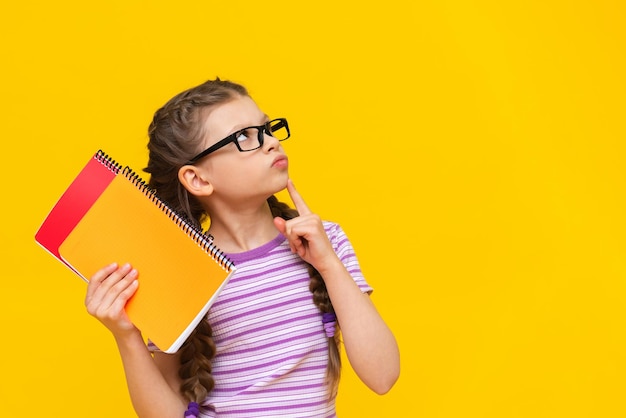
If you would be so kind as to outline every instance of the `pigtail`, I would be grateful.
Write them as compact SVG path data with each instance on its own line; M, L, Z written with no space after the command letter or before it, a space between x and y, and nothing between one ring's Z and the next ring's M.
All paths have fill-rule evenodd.
M178 179L178 172L202 147L206 134L203 121L208 110L215 106L241 96L249 96L244 86L229 81L216 78L177 94L155 112L153 119L148 129L149 143L148 141L149 161L144 171L150 174L149 185L176 212L200 228L207 216L199 200L189 193ZM186 417L198 416L200 405L214 386L211 363L216 351L210 324L205 318L199 324L179 350L181 361L179 375L182 380L180 392L190 402Z
M278 200L275 195L271 195L267 200L273 217L280 217L287 220L297 217L299 215L297 211L285 203Z
M331 397L336 395L340 378L341 368L340 343L341 343L338 324L335 324L335 329L331 336L327 335L328 340L329 360L327 367L327 380L331 389L330 393ZM324 315L328 314L334 318L334 310L323 279L318 271L310 264L307 270L309 270L310 280L309 288L313 295L313 302Z
M340 377L341 366L340 346L341 342L338 324L335 324L335 331L328 338L328 343L329 359L326 376L330 389L330 397L336 395ZM309 288L313 296L313 302L323 315L327 314L334 316L334 310L323 279L318 271L312 265L308 264L308 270L310 278ZM298 212L284 203L279 201L274 195L267 199L273 216L282 218L287 220L298 216Z
M208 321L204 318L193 331L190 336L181 347L180 352L180 364L179 375L182 380L180 390L184 397L190 402L201 403L214 386L214 380L211 374L212 368L211 361L215 355L216 349L212 336L212 328Z

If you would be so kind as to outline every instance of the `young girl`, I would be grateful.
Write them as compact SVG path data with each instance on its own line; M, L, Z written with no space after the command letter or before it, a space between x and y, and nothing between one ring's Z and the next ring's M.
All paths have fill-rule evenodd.
M146 345L140 332L128 319L123 308L141 283L141 274L129 264L111 264L92 275L85 301L87 310L112 332L121 356L132 402L139 417L179 418L184 416L205 417L333 417L340 370L339 325L348 360L360 379L378 395L388 392L399 376L399 352L394 336L379 315L368 295L373 289L366 283L348 238L337 224L323 221L309 209L288 176L288 159L280 142L291 136L287 119L270 118L259 109L243 86L216 78L178 94L157 111L149 128L149 185L176 211L200 226L209 218L209 232L218 247L233 261L237 269L205 318L176 354L164 354L150 343ZM274 194L286 188L296 209L278 201Z

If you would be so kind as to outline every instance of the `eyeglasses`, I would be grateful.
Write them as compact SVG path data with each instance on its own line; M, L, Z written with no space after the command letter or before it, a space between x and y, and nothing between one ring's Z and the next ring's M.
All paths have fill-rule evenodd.
M275 138L279 141L284 141L290 137L290 132L287 120L284 118L279 118L267 122L263 125L257 126L252 126L239 130L216 143L189 160L186 164L192 164L196 162L200 159L221 148L233 142L234 142L240 152L245 152L255 150L263 146L265 133Z

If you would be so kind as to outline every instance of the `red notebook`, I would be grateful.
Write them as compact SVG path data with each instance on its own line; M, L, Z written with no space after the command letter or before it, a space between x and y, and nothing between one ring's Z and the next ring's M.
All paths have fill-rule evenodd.
M86 165L62 195L37 232L35 238L40 245L58 259L70 267L61 257L59 253L59 247L93 204L120 171L120 166L102 152L100 150Z
M127 166L123 167L99 150L75 178L48 215L35 235L36 242L86 281L99 269L112 262L130 262L139 272L139 288L125 308L129 317L142 333L164 352L175 352L202 319L235 270L235 266L212 242L202 231L170 209L147 185L140 177Z

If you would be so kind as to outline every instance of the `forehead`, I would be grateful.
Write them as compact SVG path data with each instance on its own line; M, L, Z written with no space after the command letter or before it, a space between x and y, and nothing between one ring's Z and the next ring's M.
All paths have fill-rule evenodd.
M265 115L251 98L247 96L236 96L235 98L211 108L205 117L204 127L208 138L214 140L218 140L232 133L237 130L250 126L258 125L263 123L265 119Z

